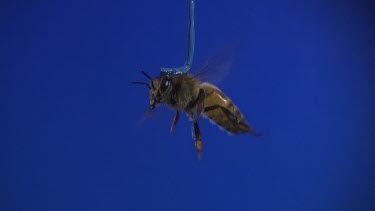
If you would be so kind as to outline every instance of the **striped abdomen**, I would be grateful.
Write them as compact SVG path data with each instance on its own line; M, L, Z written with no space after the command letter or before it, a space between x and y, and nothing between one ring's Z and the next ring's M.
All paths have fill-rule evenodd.
M223 92L213 85L208 83L202 83L201 87L204 91L205 95L204 102L204 108L202 114L224 129L230 133L236 134L249 133L257 136L261 134L258 134L252 130L251 126L247 124L243 115L239 110L233 103Z

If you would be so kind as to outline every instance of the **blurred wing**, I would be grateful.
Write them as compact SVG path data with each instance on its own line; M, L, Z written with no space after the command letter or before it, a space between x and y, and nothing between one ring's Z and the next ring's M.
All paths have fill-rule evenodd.
M205 82L216 83L221 82L229 73L233 62L235 58L235 53L237 52L236 47L232 45L233 46L227 46L219 50L204 63L198 70L194 75L195 77L201 81Z

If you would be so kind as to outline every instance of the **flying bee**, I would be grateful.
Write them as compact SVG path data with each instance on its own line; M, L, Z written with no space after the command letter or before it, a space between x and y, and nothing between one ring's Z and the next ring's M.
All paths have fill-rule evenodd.
M152 78L143 71L140 72L150 80L150 83L142 82L131 82L134 84L145 84L149 89L150 105L149 109L154 110L157 104L165 104L176 111L170 129L170 133L172 134L177 123L181 112L185 112L193 123L192 129L195 142L196 149L198 153L198 158L201 159L202 145L201 133L198 124L198 117L202 115L202 116L206 117L223 129L232 134L241 134L248 133L257 137L261 136L261 134L254 131L250 125L246 121L244 116L232 101L217 87L210 83L201 81L199 78L187 73L171 74L166 74L159 77Z

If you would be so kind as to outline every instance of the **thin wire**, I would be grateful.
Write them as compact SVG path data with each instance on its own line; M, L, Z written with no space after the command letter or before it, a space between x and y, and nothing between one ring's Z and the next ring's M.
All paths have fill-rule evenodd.
M189 4L189 8L188 27L188 46L186 60L184 66L180 67L170 68L161 68L161 75L165 75L180 74L186 73L190 70L192 63L194 55L195 45L195 31L194 18L195 0L188 0Z

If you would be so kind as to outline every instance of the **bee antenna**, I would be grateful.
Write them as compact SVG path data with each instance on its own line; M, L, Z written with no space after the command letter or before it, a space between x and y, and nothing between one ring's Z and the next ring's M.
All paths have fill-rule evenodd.
M149 80L150 78L151 84L153 89L155 89L154 84L152 79L148 74L143 71L140 72L147 77Z
M135 82L131 82L131 84L143 84L147 86L149 90L150 88L151 90L151 88L148 83L144 82L140 82L136 81Z
M148 74L143 71L140 72L148 78L148 79L152 80L152 79Z

